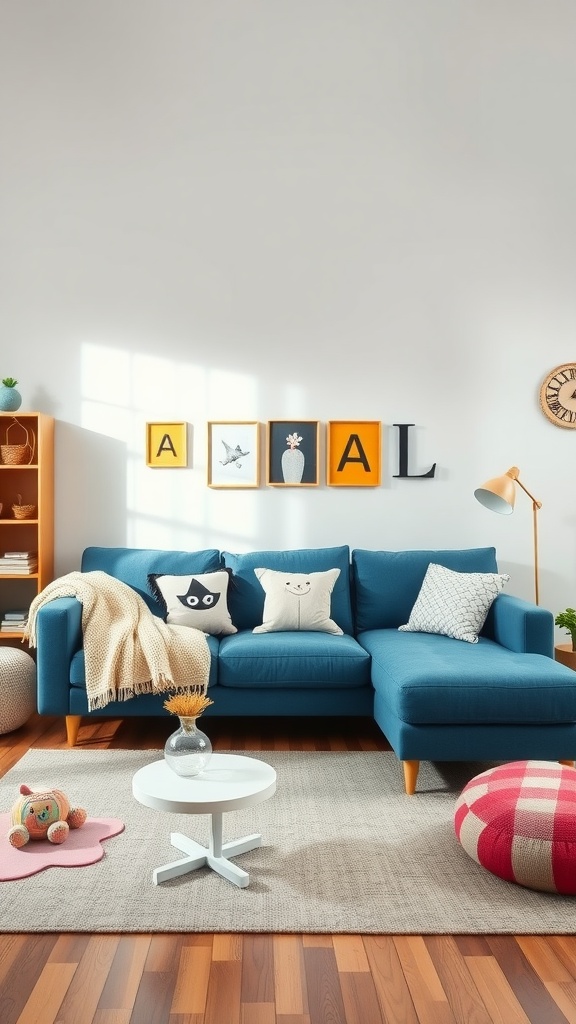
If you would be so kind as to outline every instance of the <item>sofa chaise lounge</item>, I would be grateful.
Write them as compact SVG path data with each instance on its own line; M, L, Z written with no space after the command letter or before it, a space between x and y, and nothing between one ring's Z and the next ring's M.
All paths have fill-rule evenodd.
M342 546L238 553L208 549L193 552L150 549L90 547L82 553L81 572L101 570L135 588L155 615L166 617L167 606L156 586L165 578L208 579L225 569L229 580L227 603L233 631L207 637L211 655L209 694L213 701L204 716L373 716L403 765L406 792L415 793L419 761L547 759L570 761L576 758L576 691L574 672L553 660L554 626L552 612L504 592L494 598L476 643L440 633L398 628L408 624L432 564L459 575L458 581L498 574L495 549L373 551ZM81 607L76 597L62 597L40 607L36 622L38 713L65 716L69 745L76 743L82 716L89 715L86 692ZM329 619L316 628L296 628L280 620L266 626L264 616L270 595L256 570L268 569L274 582L297 573L331 581ZM168 715L162 704L167 694L143 694L123 702L113 701L92 715L117 717Z

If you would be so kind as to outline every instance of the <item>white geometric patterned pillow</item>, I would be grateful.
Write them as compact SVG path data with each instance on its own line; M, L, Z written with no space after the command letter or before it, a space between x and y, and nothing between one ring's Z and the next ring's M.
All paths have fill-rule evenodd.
M408 623L399 627L399 631L413 631L440 634L471 643L478 643L478 635L484 624L491 605L510 578L508 574L471 572L467 573L457 572L430 562L418 596L410 614Z

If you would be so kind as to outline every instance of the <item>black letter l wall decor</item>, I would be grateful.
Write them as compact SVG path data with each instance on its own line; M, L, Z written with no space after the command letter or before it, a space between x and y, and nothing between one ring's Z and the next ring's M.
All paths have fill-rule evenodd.
M396 478L433 478L435 474L436 462L427 472L420 474L410 474L408 471L408 432L410 427L415 425L404 423L402 424L392 424L398 427L399 431L399 472L393 476Z

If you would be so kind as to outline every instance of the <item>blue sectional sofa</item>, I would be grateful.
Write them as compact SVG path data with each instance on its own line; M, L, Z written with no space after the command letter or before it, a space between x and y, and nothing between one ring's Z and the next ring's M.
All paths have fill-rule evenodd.
M576 758L576 690L574 672L553 660L553 613L504 592L496 597L476 644L433 633L400 631L398 627L408 622L430 562L460 573L497 573L495 549L374 551L341 547L235 553L210 549L192 552L143 549L91 547L83 552L81 571L102 570L135 588L156 616L165 612L151 588L149 576L204 574L226 568L231 576L227 603L237 633L207 637L212 657L208 692L214 702L204 716L373 716L403 765L407 793L415 792L419 760L510 760L528 758L571 761ZM69 744L75 744L82 716L89 715L85 685L81 607L76 597L54 599L39 609L36 623L37 647L38 710L41 714L66 716ZM253 633L263 620L265 592L254 570L263 567L277 572L309 574L340 570L331 594L330 615L342 634L304 630ZM114 717L167 715L163 705L166 694L144 694L123 702L113 702L93 715Z

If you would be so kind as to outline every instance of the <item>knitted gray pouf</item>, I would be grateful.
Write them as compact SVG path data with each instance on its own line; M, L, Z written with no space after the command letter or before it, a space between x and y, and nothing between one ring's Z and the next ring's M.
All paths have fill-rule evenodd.
M11 732L24 724L36 709L36 666L32 657L26 652L9 647L0 647L0 691L1 695L0 708L0 734Z

